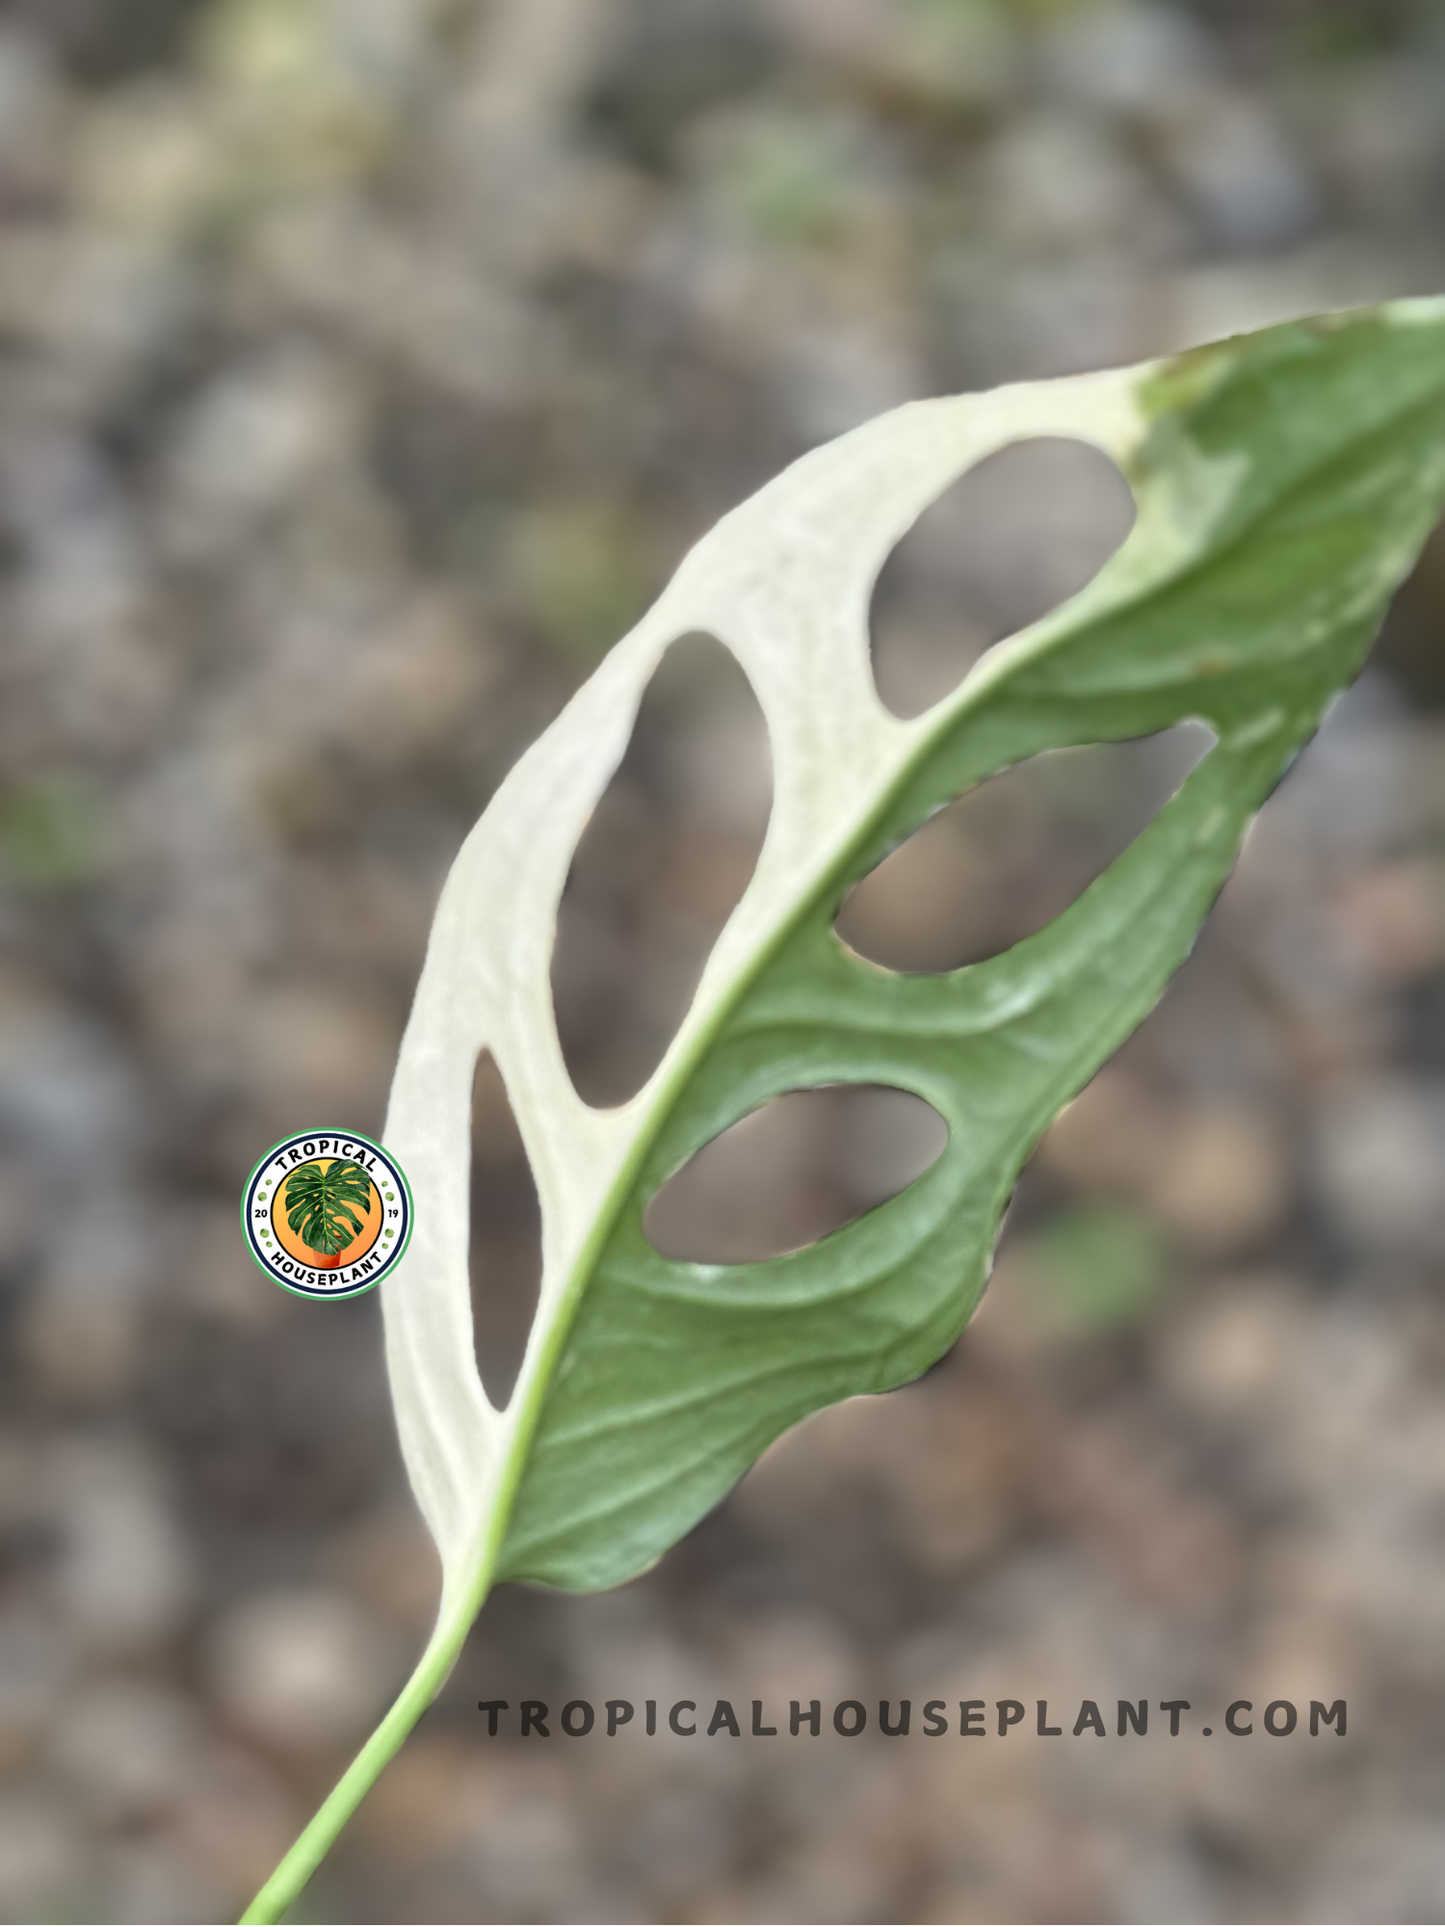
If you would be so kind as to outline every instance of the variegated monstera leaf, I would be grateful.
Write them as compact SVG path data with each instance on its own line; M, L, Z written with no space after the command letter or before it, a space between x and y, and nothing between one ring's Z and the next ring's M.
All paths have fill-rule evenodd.
M381 1288L397 1422L414 1489L443 1556L443 1596L433 1639L394 1707L250 1909L247 1920L276 1920L443 1680L490 1585L500 1577L578 1589L612 1586L645 1568L707 1511L779 1432L832 1400L893 1387L923 1371L956 1338L980 1295L1009 1189L1043 1129L1151 1008L1189 949L1254 814L1362 660L1387 604L1445 503L1445 301L1423 301L1281 327L1143 367L906 406L807 456L724 520L691 551L662 597L515 767L466 843L445 888L396 1076L385 1139L413 1182L416 1228L407 1254ZM705 629L733 651L759 697L772 741L775 804L756 872L711 955L691 1009L655 1075L615 1111L589 1108L569 1083L553 1019L549 967L559 899L580 834L624 751L644 687L672 640ZM1154 820L1062 915L999 957L933 976L891 974L853 955L833 931L843 894L934 812L992 774L1051 748L1138 737L1194 719L1217 740ZM1081 594L986 655L952 695L909 722L881 705L870 672L869 593L885 557L921 511L966 469L1012 441L1077 436L1111 456L1131 485L1138 515L1128 540ZM718 1267L667 1259L647 1241L642 1214L657 1189L702 1145L779 1093L840 1082L893 1086L927 1100L947 1123L947 1145L932 1167L894 1198L805 1250L757 1263ZM536 1179L543 1213L544 1282L521 1373L505 1410L488 1402L475 1366L468 1272L470 1101L475 1061L485 1048L501 1067Z
M1149 1010L1190 948L1254 814L1360 661L1445 497L1445 305L1423 302L1285 326L1144 367L908 405L807 456L718 524L687 557L664 594L514 768L464 847L446 886L398 1069L386 1136L416 1188L416 1235L384 1293L390 1370L406 1463L445 1562L447 1612L469 1616L487 1583L505 1577L576 1589L611 1586L642 1570L703 1515L781 1431L832 1400L895 1386L924 1370L958 1335L980 1295L1009 1189L1043 1129ZM713 951L689 1014L654 1077L618 1110L589 1109L568 1081L553 1017L548 974L558 903L579 836L625 749L642 692L669 643L694 629L719 637L749 676L771 732L775 803L755 876ZM933 812L991 774L1049 748L1142 736L1191 718L1218 741L1144 832L1061 917L998 958L935 976L890 974L851 954L832 929L843 893ZM1112 456L1133 489L1138 515L1129 539L1081 595L987 654L953 694L911 722L882 707L870 671L868 608L879 566L916 517L961 472L1012 441L1077 436ZM806 1250L756 1263L716 1267L664 1258L643 1235L643 1210L660 1185L703 1144L778 1093L837 1082L891 1085L924 1098L947 1121L948 1145L933 1167L898 1196ZM476 1057L486 1047L500 1064L536 1178L544 1221L541 1300L514 1398L494 1411L475 1370L468 1275L469 1096Z

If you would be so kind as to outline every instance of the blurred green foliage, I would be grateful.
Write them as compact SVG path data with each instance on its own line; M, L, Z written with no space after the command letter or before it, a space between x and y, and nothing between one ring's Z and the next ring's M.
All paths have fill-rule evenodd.
M1060 1213L1026 1240L1027 1274L1053 1319L1084 1328L1107 1328L1127 1324L1148 1314L1167 1282L1170 1268L1168 1246L1156 1226L1140 1213L1116 1204L1089 1204Z
M757 120L740 143L723 183L725 199L743 226L769 240L786 243L824 241L845 223L851 168L840 128L802 118L776 115Z
M513 526L508 544L507 572L529 618L537 624L546 640L565 654L590 660L603 652L641 616L655 589L641 551L639 532L623 512L605 503L543 505L523 513Z
M0 806L0 864L20 883L36 890L64 890L93 880L104 867L105 827L103 802L95 784L71 772L55 771L35 777L14 788Z

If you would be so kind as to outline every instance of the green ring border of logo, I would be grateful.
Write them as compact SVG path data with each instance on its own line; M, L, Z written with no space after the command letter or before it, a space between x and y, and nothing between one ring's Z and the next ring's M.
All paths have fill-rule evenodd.
M282 1290L311 1302L330 1300L343 1301L358 1298L377 1288L394 1268L409 1246L414 1229L415 1203L410 1182L400 1164L386 1146L357 1130L338 1131L335 1127L302 1129L274 1142L252 1168L243 1186L239 1214L245 1248L257 1267L268 1280ZM378 1276L346 1291L324 1292L290 1285L276 1275L257 1254L252 1242L247 1213L253 1185L268 1161L279 1148L293 1144L299 1139L344 1136L365 1143L382 1156L401 1181L407 1200L407 1226L405 1238Z

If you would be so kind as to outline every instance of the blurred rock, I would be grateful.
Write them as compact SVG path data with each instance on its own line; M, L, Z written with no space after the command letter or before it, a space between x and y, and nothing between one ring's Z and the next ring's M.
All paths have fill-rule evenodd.
M1445 1254L1445 1216L1439 1190L1441 1150L1445 1143L1445 1092L1432 1083L1395 1076L1343 1087L1322 1106L1314 1126L1314 1185L1322 1206L1352 1239L1367 1247L1428 1257Z
M201 1737L193 1703L169 1690L138 1682L112 1681L90 1686L64 1708L51 1729L49 1750L56 1766L79 1788L88 1806L106 1822L130 1825L148 1822L175 1806L193 1772Z
M238 1913L271 1872L305 1821L296 1801L252 1756L212 1745L196 1762L172 1826L157 1837L166 1854L149 1866L132 1864L130 1898L139 1919L147 1887L162 1882L166 1891L202 1900L201 1913Z
M838 1532L857 1499L858 1463L867 1458L868 1444L887 1421L881 1400L860 1397L823 1410L787 1432L764 1452L739 1487L732 1503L744 1521L779 1538L802 1532L808 1538Z
M33 1180L19 1163L0 1163L0 1268L11 1270L21 1265L34 1249L42 1224L41 1202Z
M773 0L767 10L792 41L812 55L850 58L865 57L890 44L890 0Z
M375 1823L381 1852L407 1860L426 1859L456 1850L467 1843L478 1814L507 1775L511 1762L493 1764L458 1736L420 1734L413 1745L408 1745L378 1782L374 1797Z
M1125 3L1065 10L1043 41L1044 71L1052 88L1099 107L1152 119L1178 110L1180 102L1215 75L1219 56L1205 25L1183 6Z
M168 1922L183 1923L222 1916L249 1897L250 1888L230 1884L213 1869L199 1866L170 1832L151 1830L135 1835L121 1835L100 1858L100 1877L110 1898L109 1911L115 1923L145 1923L149 1927Z
M1164 1226L1207 1253L1224 1253L1257 1244L1280 1224L1292 1201L1290 1158L1283 1136L1266 1112L1250 1106L1217 1102L1192 1109L1178 1126L1146 1195Z
M1360 871L1344 879L1331 907L1339 946L1377 981L1388 986L1408 983L1445 966L1445 869L1430 860L1406 858Z
M139 1147L137 1140L139 1097L130 1068L96 1026L66 1018L19 984L0 986L0 1128L31 1149L96 1178L124 1163Z
M874 1759L836 1787L825 1815L781 1852L773 1878L763 1884L762 1907L751 1918L767 1918L772 1910L796 1920L865 1921L896 1912L913 1879L921 1832L900 1778Z
M18 23L8 23L0 37L0 167L19 169L22 179L27 151L45 138L62 103L52 56L43 39Z
M1420 723L1406 713L1401 696L1387 680L1367 669L1361 679L1333 703L1307 757L1300 758L1281 788L1267 833L1273 837L1288 837L1310 850L1358 862L1393 856L1423 829L1430 793L1415 771L1417 754L1432 759L1430 741Z
M441 1573L435 1546L419 1513L410 1502L380 1506L336 1536L327 1547L322 1561L326 1576L335 1578L349 1596L358 1598L409 1632L425 1638L435 1620L441 1591Z
M830 439L880 413L917 397L924 385L908 344L891 339L881 330L836 323L824 329L812 329L795 350L784 350L777 358L774 383L777 396L803 439L814 442Z
M194 1590L190 1549L169 1504L162 1478L147 1457L124 1439L75 1444L64 1449L56 1469L55 1512L60 1541L54 1580L59 1607L77 1639L87 1648L104 1653L142 1653L173 1635L186 1619Z
M1110 1570L1146 1599L1161 1600L1197 1614L1218 1612L1229 1603L1240 1581L1242 1549L1225 1509L1204 1493L1194 1491L1161 1460L1162 1440L1151 1440L1126 1422L1104 1421L1073 1429L1055 1470L1052 1498L1074 1529L1099 1538L1108 1548Z
M254 367L232 367L196 402L178 427L169 455L158 534L164 549L191 562L204 559L225 544L260 532L267 516L281 509L300 487L318 485L331 465L347 458L354 439L349 395L326 362L293 353L260 359Z
M1184 1307L1160 1332L1164 1380L1172 1392L1202 1412L1252 1426L1265 1423L1286 1382L1292 1378L1310 1320L1310 1305L1297 1283L1286 1275L1260 1274L1246 1277Z
M170 1244L166 1301L177 1313L192 1317L214 1318L241 1329L260 1329L275 1322L284 1310L285 1298L266 1279L247 1250L236 1211L229 1204L173 1212L169 1217Z
M1317 221L1320 211L1313 184L1298 155L1262 103L1240 92L1213 88L1202 89L1183 103L1166 132L1165 153L1181 189L1216 238L1228 248L1242 252L1276 249L1301 239Z
M727 1878L737 1852L737 1835L723 1801L701 1797L698 1790L664 1781L626 1817L624 1835L618 1843L618 1856L625 1870L670 1910L679 1911L688 1904L688 1897L721 1885Z
M397 1040L388 1013L370 998L318 984L298 983L277 988L252 1002L245 1033L233 1037L234 1070L259 1117L250 1126L260 1150L286 1129L285 1120L308 1116L360 1118L369 1123L377 1121ZM271 1138L264 1137L272 1119L278 1121Z
M47 1283L25 1309L18 1351L39 1384L49 1391L59 1407L107 1403L127 1387L137 1362L139 1330L134 1302L93 1288L92 1280L68 1276Z
M1019 78L1021 47L1014 24L1002 9L914 6L904 0L788 0L770 0L765 11L802 55L836 64L867 85L926 108L983 106L1007 97Z
M0 1801L0 1908L16 1920L52 1918L83 1909L89 1875L84 1848L62 1810L50 1802L21 1796Z
M830 1618L818 1612L781 1610L729 1627L729 1667L732 1678L746 1682L749 1697L761 1698L767 1707L787 1706L796 1697L804 1703L815 1695L825 1707L850 1696L867 1661Z
M1170 1104L1117 1065L1104 1068L1058 1116L1043 1139L1037 1154L1043 1166L1081 1190L1130 1193L1151 1190L1163 1180L1171 1153L1175 1122Z
M1323 161L1332 176L1332 184L1352 209L1371 222L1399 222L1416 212L1423 184L1437 177L1444 147L1437 108L1439 75L1423 60L1397 56L1352 69L1346 85L1323 88L1319 109L1319 131Z
M207 1644L207 1676L220 1708L245 1732L283 1751L326 1753L359 1739L399 1682L397 1646L371 1615L340 1592L315 1590L262 1594L235 1606L211 1631Z
M994 1557L1013 1530L1026 1477L1027 1453L1020 1440L1005 1391L987 1381L975 1382L939 1372L918 1388L907 1388L865 1409L846 1444L854 1454L854 1476L869 1480L886 1495L886 1508L900 1544L926 1573L956 1573Z
M1054 111L1014 121L989 150L985 161L984 188L995 225L1009 240L1023 247L1081 247L1104 245L1137 227L1150 208L1150 188L1131 163L1126 145L1106 123Z
M33 1612L20 1608L0 1619L0 1773L10 1773L21 1767L43 1739L53 1719L73 1660L65 1641L54 1625Z
M1204 1851L1186 1839L1177 1838L1164 1842L1153 1842L1145 1852L1120 1869L1119 1893L1130 1921L1183 1922L1217 1918L1220 1910L1219 1883Z
M129 1193L102 1191L91 1200L81 1203L61 1232L24 1311L18 1346L37 1381L62 1405L87 1405L112 1399L129 1384L138 1361L141 1317L157 1271L158 1243L146 1215Z
M560 1773L541 1762L511 1763L504 1777L494 1771L471 1783L467 1834L462 1859L490 1909L503 1918L539 1914L556 1916L597 1912L602 1919L616 1918L601 1869L591 1862L577 1807L567 1796Z
M1282 323L1330 306L1357 306L1388 298L1393 284L1389 267L1370 246L1335 239L1276 254L1226 258L1180 269L1159 292L1159 303L1170 338L1194 345Z

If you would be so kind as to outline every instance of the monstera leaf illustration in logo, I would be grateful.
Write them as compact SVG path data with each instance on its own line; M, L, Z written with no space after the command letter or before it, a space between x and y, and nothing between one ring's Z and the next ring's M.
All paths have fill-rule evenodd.
M317 1268L333 1268L345 1250L363 1230L363 1222L352 1206L365 1215L371 1203L371 1183L365 1171L352 1160L336 1159L324 1164L318 1160L299 1165L285 1181L285 1202L289 1227L316 1256Z

